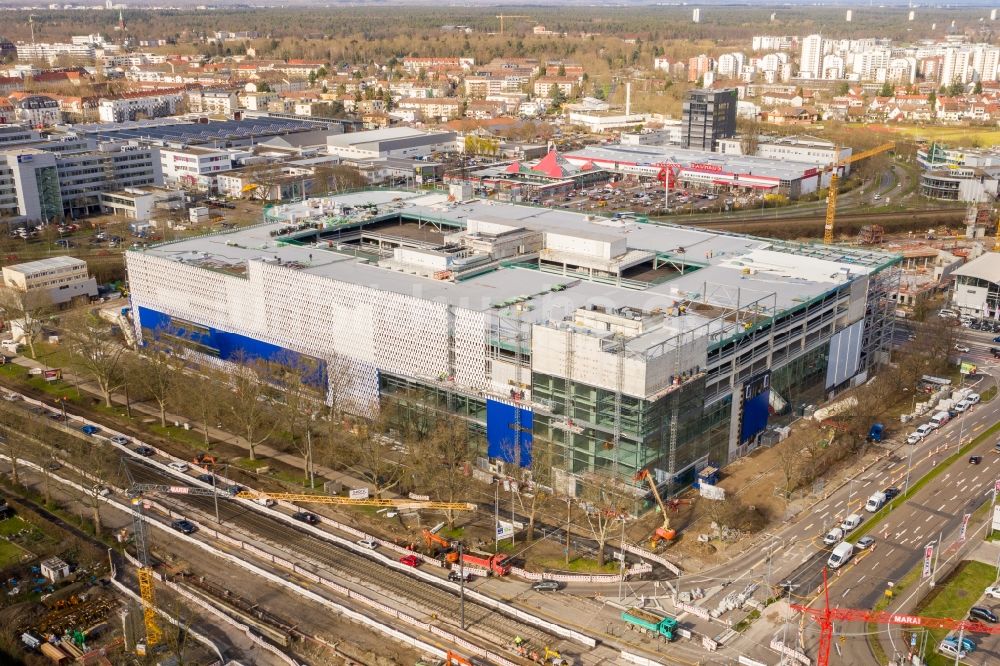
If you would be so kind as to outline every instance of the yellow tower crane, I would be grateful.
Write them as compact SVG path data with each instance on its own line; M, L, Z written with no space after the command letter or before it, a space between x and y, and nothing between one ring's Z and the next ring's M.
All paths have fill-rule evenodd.
M242 490L232 493L224 489L217 489L186 486L173 486L157 484L145 484L133 483L129 489L129 496L136 497L148 492L210 496L255 500L262 499L284 500L291 502L388 508L464 511L473 511L477 508L476 504L463 502L447 502L427 501L404 498L389 499L375 498L356 499L345 497L299 493L267 493L249 490Z
M524 15L519 15L501 14L496 16L499 20L499 25L500 29L499 34L504 36L505 28L505 19L514 18L531 18L530 16Z
M895 149L895 143L889 142L868 150L853 154L849 157L837 161L829 166L827 170L832 169L828 190L826 220L824 230L824 243L829 244L833 243L839 175L838 171L840 167Z
M135 496L131 501L135 511L133 515L133 531L134 541L140 566L137 574L143 609L143 617L146 636L144 645L147 653L155 646L162 641L162 631L159 626L155 606L154 574L150 564L145 520L142 514L142 499Z

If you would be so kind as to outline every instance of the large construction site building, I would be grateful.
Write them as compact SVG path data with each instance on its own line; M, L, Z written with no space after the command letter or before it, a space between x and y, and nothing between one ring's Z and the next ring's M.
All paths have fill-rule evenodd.
M450 412L467 420L476 442L478 467L529 466L544 472L560 493L577 494L595 474L610 473L630 482L644 469L671 493L689 484L704 465L722 466L757 447L772 415L792 412L862 380L888 355L900 257L882 252L780 241L671 225L478 200L452 201L446 194L380 190L347 194L269 208L260 225L166 243L126 254L136 333L177 335L200 352L223 359L309 357L326 369L328 400L350 412L372 416L386 395L402 395L423 423L431 411Z

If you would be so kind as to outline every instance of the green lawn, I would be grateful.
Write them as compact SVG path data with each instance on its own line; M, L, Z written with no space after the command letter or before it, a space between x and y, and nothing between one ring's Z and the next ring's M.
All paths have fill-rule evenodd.
M994 128L963 127L959 126L899 126L869 125L865 128L874 132L884 133L887 139L891 140L893 135L900 136L910 139L942 142L956 147L963 146L990 147L1000 143L1000 129Z
M943 582L937 585L915 610L915 614L924 616L960 619L966 617L970 607L976 603L985 588L993 584L998 576L996 567L976 561L967 561L960 564L956 571ZM947 658L936 653L936 645L949 633L944 629L930 631L930 637L927 642L928 648L925 657L928 666L944 666L954 663L954 658Z
M18 516L16 516L0 521L0 536L6 537L16 533L29 526L28 523Z
M23 556L25 555L26 551L16 545L5 540L0 540L0 568L6 567L20 563Z
M572 558L567 566L564 558L553 558L551 559L539 559L532 562L542 568L561 571L568 571L576 573L609 574L615 574L620 572L621 566L619 562L615 560L611 560L605 563L603 567L598 567L596 560L581 558ZM503 550L503 544L501 544L501 550Z

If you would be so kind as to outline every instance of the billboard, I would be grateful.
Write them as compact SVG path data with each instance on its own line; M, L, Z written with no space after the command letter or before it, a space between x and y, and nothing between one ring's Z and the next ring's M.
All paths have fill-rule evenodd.
M486 405L488 454L490 458L498 459L508 463L515 463L523 468L530 467L532 460L532 445L533 411L529 408L511 401L492 398L488 398Z
M743 386L742 403L740 422L740 444L747 443L766 428L769 415L770 369L750 378Z

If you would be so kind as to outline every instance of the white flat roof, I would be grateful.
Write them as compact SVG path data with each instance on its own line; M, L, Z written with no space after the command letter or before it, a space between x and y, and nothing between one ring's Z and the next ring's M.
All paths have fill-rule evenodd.
M996 252L988 252L973 260L952 272L954 275L978 278L991 282L1000 284L1000 253Z

